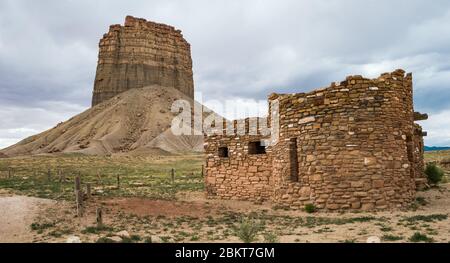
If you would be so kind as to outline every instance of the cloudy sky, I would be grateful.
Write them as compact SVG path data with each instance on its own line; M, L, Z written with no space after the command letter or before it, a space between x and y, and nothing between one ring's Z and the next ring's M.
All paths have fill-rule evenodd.
M123 23L126 14L172 25L182 30L186 38L192 45L196 91L202 92L205 101L218 98L245 102L249 99L264 100L270 92L300 92L326 86L333 81L341 81L348 75L362 74L374 78L381 73L401 68L414 73L416 110L430 114L430 120L422 123L429 134L426 144L442 146L450 145L450 0L391 0L263 1L225 1L201 0L197 1L137 0L120 1L106 0L0 0L0 149L29 136L45 130L87 109L90 105L97 58L98 41L111 24Z

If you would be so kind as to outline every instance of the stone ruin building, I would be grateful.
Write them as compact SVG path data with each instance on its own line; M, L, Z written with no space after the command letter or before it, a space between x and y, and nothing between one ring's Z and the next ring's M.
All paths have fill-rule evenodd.
M190 44L184 39L181 31L171 26L148 21L130 16L126 16L125 26L117 25L111 25L109 31L100 41L100 50L92 102L92 107L132 88L140 88L152 85L159 85L165 87L173 87L194 99L194 87L191 52Z
M269 105L278 102L279 130L279 138L276 144L267 144L268 136L263 134L255 135L230 135L225 132L237 130L240 122L224 122L224 134L215 134L205 135L206 166L205 165L207 196L211 198L257 201L268 201L295 209L302 209L308 204L314 204L316 208L330 211L339 210L370 210L393 209L405 207L414 200L417 188L427 182L424 176L423 137L427 135L415 121L427 119L427 115L414 112L413 105L413 82L411 73L405 75L405 71L397 70L391 73L386 73L375 79L368 79L361 76L351 76L341 83L332 83L330 87L306 93L290 94L272 94L269 98ZM244 121L246 131L260 127L253 127L248 119ZM266 125L272 125L271 116L274 112L271 111Z

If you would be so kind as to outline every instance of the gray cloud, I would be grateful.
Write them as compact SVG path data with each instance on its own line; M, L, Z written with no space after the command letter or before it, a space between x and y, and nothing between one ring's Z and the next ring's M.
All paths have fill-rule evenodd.
M89 106L96 63L98 41L110 24L123 23L124 17L129 14L173 25L182 30L193 48L196 90L202 92L205 99L255 98L264 100L270 92L295 92L311 90L344 79L346 75L359 74L375 77L381 73L401 68L414 73L416 110L430 113L431 119L423 124L431 133L426 143L436 145L450 145L450 125L444 126L442 122L450 111L450 89L447 85L450 79L450 2L444 0L430 1L411 0L383 1L332 0L326 1L264 1L252 0L239 3L235 1L170 1L56 0L2 0L0 4L0 95L0 117L5 120L0 127L0 147L13 143L22 138L50 127ZM37 118L29 113L37 110L42 118Z

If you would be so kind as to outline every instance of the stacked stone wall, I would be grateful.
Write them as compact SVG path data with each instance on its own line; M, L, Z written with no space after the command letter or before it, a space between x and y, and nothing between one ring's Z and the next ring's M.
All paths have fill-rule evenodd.
M268 137L261 135L249 135L250 120L248 119L240 122L245 125L245 135L237 135L239 127L238 121L231 123L224 123L223 133L216 135L208 136L205 145L205 149L207 157L206 164L206 185L208 196L222 199L263 201L270 200L272 191L270 190L271 158L270 151L265 154L251 154L249 151L249 144L251 143L264 141ZM228 157L221 157L218 150L223 147L228 150ZM231 135L225 134L230 131L229 127L232 127L231 131L237 134Z
M270 165L264 165L264 179L268 174L267 187L263 194L270 197L273 202L293 208L302 208L307 204L314 204L318 209L335 210L369 210L405 207L414 199L416 188L416 178L423 178L423 151L417 148L423 143L421 127L414 123L412 75L400 70L384 74L376 79L368 79L361 76L350 76L345 81L333 84L329 87L308 93L288 94L274 94L269 97L270 104L277 101L279 105L280 133L278 143L267 148L267 155L251 161L262 163L270 161ZM250 164L238 154L239 162L234 162L235 166L227 167L213 162L209 163L207 177L211 180L221 173L231 173L240 178L245 178L248 173L245 167ZM218 141L223 145L239 145L258 138L224 136L219 138L215 137L207 137L207 152L209 160L214 157ZM214 190L223 187L222 181L215 181ZM231 195L240 197L236 191ZM236 159L230 155L230 162ZM225 184L233 184L232 179ZM220 166L221 172L216 172Z

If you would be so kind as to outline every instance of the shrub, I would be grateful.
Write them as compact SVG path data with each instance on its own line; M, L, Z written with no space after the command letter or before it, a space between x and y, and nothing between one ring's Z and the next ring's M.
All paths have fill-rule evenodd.
M247 219L243 219L239 225L239 226L235 228L235 234L239 239L245 243L252 243L256 241L258 233L261 231L262 227L260 223L253 220Z
M391 235L384 235L382 238L383 241L398 241L403 240L403 237L399 236Z
M427 200L423 197L417 197L416 200L416 202L422 206L424 206L428 205L428 204Z
M95 242L98 243L104 244L107 243L105 244L110 243L117 243L117 242L107 237L102 237L100 238Z
M82 234L98 234L102 232L109 232L115 230L111 227L103 226L98 227L96 226L90 226L81 231Z
M264 236L264 239L265 243L271 244L275 243L279 243L279 239L277 235L273 233L266 233L262 236Z
M444 176L444 171L435 164L433 163L428 163L425 170L425 174L427 175L428 181L432 184L437 184L442 181L442 180Z
M305 209L304 209L306 212L311 214L316 212L317 209L316 208L313 204L307 204L306 206L305 204Z
M429 243L434 242L433 238L429 238L427 235L417 232L408 240L415 243L420 242L425 242Z

